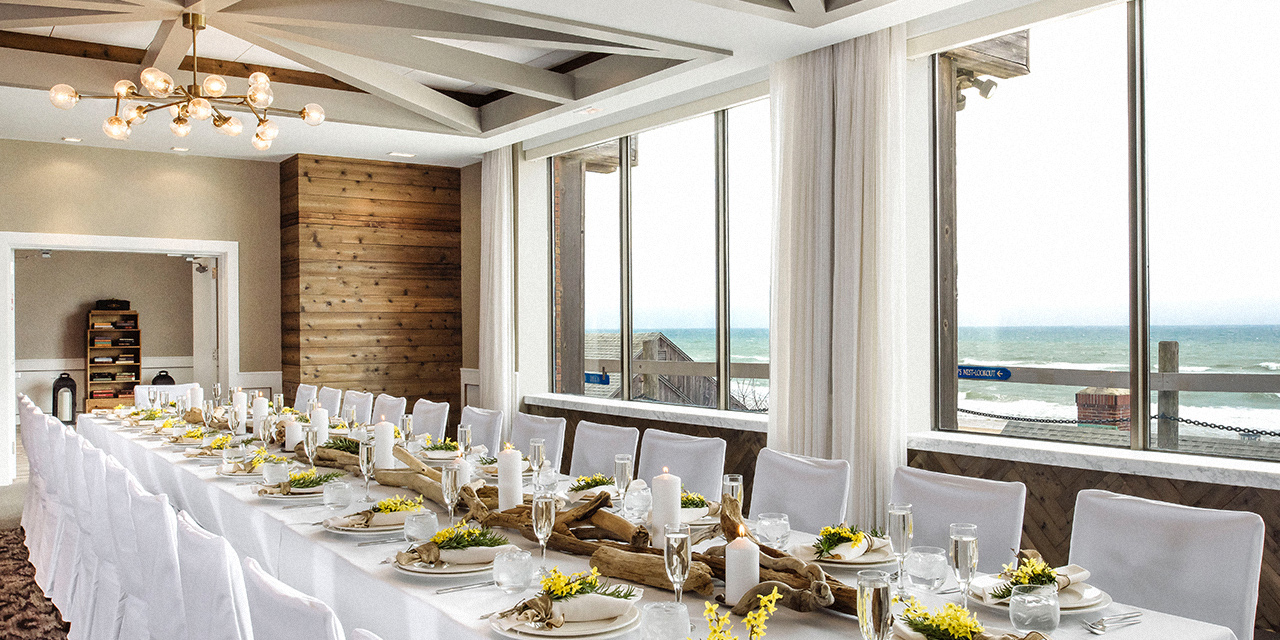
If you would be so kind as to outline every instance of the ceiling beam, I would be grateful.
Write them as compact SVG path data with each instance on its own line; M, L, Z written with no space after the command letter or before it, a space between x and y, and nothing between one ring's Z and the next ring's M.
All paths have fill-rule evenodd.
M0 4L0 29L9 29L35 27L48 27L126 22L147 21L167 17L153 11L132 11L120 12L9 4Z
M132 10L136 7L129 5L123 5L117 2L99 2L91 0L0 0L0 5L23 5L37 7L49 7L65 9L74 9L96 11L119 12Z
M147 50L140 65L139 72L149 67L155 67L171 74L177 71L191 46L191 31L183 27L180 20L164 20L161 24Z
M812 22L814 19L821 20L825 19L827 9L825 0L790 0L790 5L796 13L807 18Z

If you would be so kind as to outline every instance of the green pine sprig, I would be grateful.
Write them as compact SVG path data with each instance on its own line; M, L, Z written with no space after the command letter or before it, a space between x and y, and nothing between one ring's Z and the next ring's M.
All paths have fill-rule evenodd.
M342 436L334 436L321 446L328 449L340 451L354 455L359 455L360 442L354 439Z

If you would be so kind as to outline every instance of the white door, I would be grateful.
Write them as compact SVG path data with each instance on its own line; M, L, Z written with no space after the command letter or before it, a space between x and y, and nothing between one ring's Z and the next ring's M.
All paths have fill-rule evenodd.
M219 369L217 353L218 337L218 289L217 282L218 264L216 258L204 257L195 260L192 264L193 336L193 381L201 385L208 393L212 388L213 384L219 380Z

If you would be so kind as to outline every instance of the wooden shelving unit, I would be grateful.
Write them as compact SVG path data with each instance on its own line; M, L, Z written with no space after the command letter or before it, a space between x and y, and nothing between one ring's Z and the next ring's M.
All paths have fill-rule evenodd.
M88 315L86 369L85 412L100 408L110 408L120 404L133 404L133 387L141 381L142 374L141 351L141 337L137 311L111 311L91 310ZM111 398L93 398L93 391L111 391ZM110 346L95 346L95 338L110 340ZM134 329L119 328L123 322L132 321ZM95 358L112 358L110 363L94 362ZM109 323L111 328L94 328L94 324ZM133 362L118 362L131 355ZM106 375L109 379L95 380L95 375L99 377ZM122 339L133 344L120 344ZM122 394L128 396L122 400Z

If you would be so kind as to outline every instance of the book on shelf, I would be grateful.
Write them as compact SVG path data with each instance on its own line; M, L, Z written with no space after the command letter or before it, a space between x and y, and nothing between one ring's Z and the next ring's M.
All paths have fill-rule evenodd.
M122 372L116 374L114 378L115 381L136 381L136 374L132 372Z
M116 340L116 346L137 346L137 339L133 337L121 337Z
M112 357L108 356L96 356L91 359L92 364L112 364L114 361Z
M104 398L112 398L116 397L114 392L110 390L94 390L90 392L90 397L95 399Z
M90 374L89 381L111 381L115 379L111 373L105 372L95 372Z
M135 364L136 362L135 356L132 354L122 354L116 358L115 363L118 364Z
M101 321L96 321L91 324L91 329L106 329L121 328L119 327L115 327L111 322Z
M129 319L127 320L119 320L114 323L114 328L124 330L134 330L137 328L137 324L136 320Z
M92 343L92 347L108 347L112 346L112 342L110 338L104 337L94 337Z

